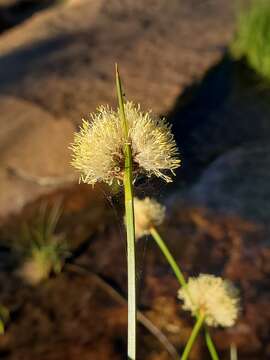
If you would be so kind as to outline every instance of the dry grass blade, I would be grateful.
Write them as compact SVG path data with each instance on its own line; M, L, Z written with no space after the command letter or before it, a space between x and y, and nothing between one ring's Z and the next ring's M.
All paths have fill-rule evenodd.
M172 343L168 339L164 333L157 327L153 323L153 322L146 317L143 313L137 310L137 318L138 322L146 328L160 343L166 350L170 354L171 358L175 360L180 360L176 349ZM68 270L78 273L84 273L90 275L95 282L106 292L114 299L120 304L127 305L127 301L124 297L105 281L99 276L90 270L85 267L79 265L73 264L67 264L66 266Z

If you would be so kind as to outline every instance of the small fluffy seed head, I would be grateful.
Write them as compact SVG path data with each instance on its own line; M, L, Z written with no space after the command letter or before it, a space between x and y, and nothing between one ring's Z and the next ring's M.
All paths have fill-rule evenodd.
M141 200L137 198L134 198L134 206L135 224L135 228L136 238L138 239L141 237L150 233L151 228L159 225L163 222L165 215L165 207L163 206L154 199L147 197L145 199Z
M102 106L97 109L97 113L91 114L91 122L84 121L80 130L75 136L74 142L71 147L73 154L72 164L81 174L81 181L93 185L97 182L105 182L111 185L114 180L123 181L124 165L124 150L126 143L125 131L119 115L119 110L115 111L106 106ZM171 131L171 128L164 119L159 119L154 117L149 113L142 112L139 105L135 106L132 102L127 102L124 106L129 132L129 136L128 140L131 145L134 176L144 173L148 176L154 175L162 178L168 182L172 181L170 175L174 174L174 170L180 166L177 147Z
M220 277L205 274L201 274L196 278L189 278L186 288L182 287L178 292L178 296L183 302L183 309L191 311L192 315L195 316L196 312L202 312L205 316L205 323L210 326L217 327L217 326L228 327L233 326L237 319L239 312L239 298L237 289L228 281L224 280Z

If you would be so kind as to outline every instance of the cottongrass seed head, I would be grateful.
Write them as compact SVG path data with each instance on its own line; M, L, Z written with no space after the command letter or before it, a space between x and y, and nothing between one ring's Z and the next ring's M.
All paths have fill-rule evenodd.
M97 113L91 114L91 121L84 121L79 132L75 134L74 142L71 147L73 154L72 164L81 174L80 181L93 185L98 182L105 182L111 185L115 179L119 182L123 181L124 167L124 149L127 141L123 124L120 118L119 108L116 112L107 106L102 106L97 109ZM177 147L171 129L164 119L159 119L152 116L150 112L142 112L139 105L135 105L131 102L127 102L124 106L127 123L129 131L128 140L131 145L134 176L145 173L149 177L153 175L164 179L165 181L170 182L175 169L180 166Z
M237 319L239 312L239 301L238 292L231 282L224 280L220 277L204 274L200 274L198 278L190 277L187 283L187 287L182 287L178 292L178 296L183 302L183 309L191 312L194 317L197 311L205 315L205 323L210 326L217 327L217 326L228 327L233 326Z
M159 225L163 222L165 215L165 207L163 206L154 199L147 197L142 200L138 199L139 198L134 198L134 206L135 224L135 228L136 238L138 239L141 237L150 233L151 228Z

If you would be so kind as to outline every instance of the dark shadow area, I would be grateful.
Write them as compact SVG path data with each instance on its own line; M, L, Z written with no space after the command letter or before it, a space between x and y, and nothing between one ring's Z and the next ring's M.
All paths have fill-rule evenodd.
M201 173L203 169L219 156L236 147L253 143L262 143L268 141L270 134L270 87L257 78L254 72L241 62L234 62L226 54L221 62L209 71L201 82L190 87L178 98L173 109L167 116L169 121L173 123L173 129L180 151L182 159L182 166L178 172L184 183L190 183L195 181Z
M67 34L29 44L28 46L19 47L8 53L0 55L0 93L7 94L14 84L22 84L25 78L37 79L44 78L53 74L60 76L67 76L73 72L76 72L81 67L85 68L91 66L92 60L92 50L96 43L95 33L90 35L88 32L80 32L72 34ZM74 51L74 44L79 47L75 49L76 57ZM87 46L87 52L84 50Z
M59 2L59 0L39 0L41 1L33 0L22 0L20 1L16 1L6 5L0 5L0 34L7 30L21 23L26 20L30 17L35 13L39 11L43 10Z
M39 42L34 47L32 43L29 47L26 47L19 49L0 57L0 83L1 81L0 92L1 90L5 91L6 86L10 85L14 82L20 82L26 74L30 72L34 72L36 65L40 66L51 53L61 52L72 40L72 36L61 36L48 40Z

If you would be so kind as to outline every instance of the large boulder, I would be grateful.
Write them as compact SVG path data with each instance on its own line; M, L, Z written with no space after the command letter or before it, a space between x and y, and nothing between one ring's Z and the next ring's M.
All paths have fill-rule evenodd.
M142 0L135 1L73 0L32 16L29 20L7 32L0 38L0 92L12 94L36 102L57 115L65 115L77 120L101 103L115 104L114 77L114 63L119 62L127 96L158 113L164 113L170 109L179 93L196 79L201 78L208 69L220 59L232 34L231 1L215 0L204 2L180 0L157 0L146 3Z
M184 196L188 203L190 203L211 208L220 213L226 214L237 215L257 223L269 223L270 211L270 170L270 146L266 144L250 144L236 149L224 154L216 160L204 171L199 179L193 187Z
M11 97L0 96L1 120L0 147L0 219L12 212L19 210L28 202L58 186L70 182L74 177L74 173L70 166L70 152L68 147L73 137L74 127L71 122L63 118L56 119L46 111L31 103Z
M21 24L2 34L0 38L1 152L0 177L1 185L0 216L21 209L26 203L54 187L61 185L73 176L69 166L70 154L67 148L72 138L73 128L72 123L78 122L100 103L115 104L114 63L119 62L127 96L131 99L151 108L157 113L164 113L170 108L181 91L195 80L200 78L223 55L223 48L229 40L232 33L230 1L224 0L214 0L203 3L195 1L163 0L153 0L146 5L143 0L134 1L106 0L74 0L63 2L59 5L35 14Z
M36 12L40 11L58 3L60 0L44 0L40 1L34 0L0 0L0 33L4 31L17 25L33 15Z

